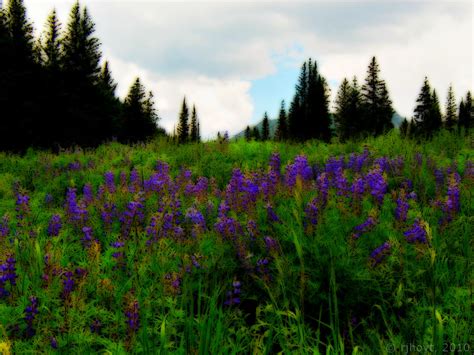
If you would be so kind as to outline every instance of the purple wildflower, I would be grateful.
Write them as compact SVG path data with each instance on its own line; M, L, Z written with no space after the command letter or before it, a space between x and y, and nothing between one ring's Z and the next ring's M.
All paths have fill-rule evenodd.
M36 332L33 326L33 323L35 318L38 313L38 301L37 297L33 296L29 297L30 305L25 308L25 320L27 324L27 326L26 333L27 337L31 337L35 335Z
M94 197L93 194L92 185L88 183L84 185L83 190L83 199L86 205L88 205L93 202Z
M365 221L361 224L354 227L354 232L352 238L357 239L364 233L366 233L372 229L376 224L376 220L373 216L369 216L366 221Z
M50 342L51 348L53 349L57 349L58 347L57 339L55 337L51 337Z
M125 312L125 315L127 319L126 322L129 336L137 332L140 326L139 315L139 305L138 300L135 300L128 306Z
M105 182L106 187L109 193L114 193L116 190L115 184L115 180L114 173L110 171L104 174Z
M412 227L403 234L406 238L407 242L412 243L419 243L426 244L427 242L427 235L426 230L421 222L417 219L414 223Z
M387 184L380 168L375 168L368 173L366 177L366 181L370 189L370 193L375 199L378 204L381 205L383 201L385 194L387 190Z
M49 223L47 230L47 235L51 237L54 236L58 236L61 228L62 227L60 215L56 214L54 215L53 215Z
M298 155L295 159L293 164L289 164L286 169L285 182L288 187L294 187L296 183L297 179L301 179L303 182L309 180L313 178L313 172L311 166L309 165L306 157L302 155Z
M241 282L239 281L235 281L232 283L233 289L232 291L228 291L226 294L227 297L225 303L224 301L224 305L228 306L232 306L241 303L240 297L241 291Z
M317 224L318 220L319 209L318 208L318 198L315 198L306 206L305 211L305 215L306 219L310 224L314 226Z
M405 193L401 192L400 196L397 198L396 203L395 215L396 219L400 222L405 222L407 218L407 213L409 208L409 204L406 200Z
M270 165L270 170L276 173L279 178L280 174L281 166L281 161L280 156L278 152L273 152L270 158L269 167Z
M16 263L16 259L10 255L3 264L0 264L0 298L7 297L9 294L5 287L8 280L9 284L10 282L10 286L16 286L16 278L17 278L15 265Z
M279 218L273 209L273 208L270 203L266 205L267 215L267 219L271 222L280 222L280 220Z
M371 253L370 257L372 262L372 266L375 266L384 260L386 256L390 254L391 247L390 243L386 242L385 243L378 247Z
M90 227L83 227L82 230L84 234L83 238L81 240L82 243L85 248L89 248L93 239L92 236L92 228Z
M10 231L9 226L9 217L6 213L2 218L0 222L0 237L4 237L8 235Z
M70 294L74 289L75 281L74 283L73 274L71 271L66 271L63 275L63 299L68 299L68 298Z

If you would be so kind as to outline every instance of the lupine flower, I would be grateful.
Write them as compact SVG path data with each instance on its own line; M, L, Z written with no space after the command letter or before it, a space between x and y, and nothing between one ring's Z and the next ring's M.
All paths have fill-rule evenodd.
M327 174L328 173L323 172L317 177L316 186L317 184L318 196L318 205L319 205L321 209L325 207L327 203L329 190L329 180Z
M88 205L92 202L94 198L91 184L88 183L84 185L83 190L83 199L86 205Z
M474 165L473 161L469 160L467 160L465 164L464 177L465 180L468 180L473 181L474 179Z
M277 241L269 236L265 236L267 237L264 237L264 240L266 248L269 253L273 252L278 251L279 248L278 243Z
M73 273L70 271L66 271L63 275L63 299L67 299L72 291L74 290L75 283L73 277Z
M442 190L442 188L444 185L444 175L442 170L440 169L435 169L434 172L436 187L436 189L438 192Z
M73 162L69 163L68 168L71 171L77 171L81 169L81 165L80 162L76 161L77 162Z
M23 220L28 214L30 210L29 203L30 198L27 194L19 193L17 195L16 205L17 219L19 222Z
M100 333L102 325L100 321L101 320L95 319L90 326L90 329L91 333L101 334Z
M383 203L384 196L387 190L387 184L380 168L375 168L368 173L366 177L366 181L369 187L371 194L375 199L379 205Z
M270 165L270 170L276 173L278 177L280 177L281 163L281 161L280 156L278 152L273 152L270 158L269 167Z
M132 227L136 223L141 223L144 219L144 215L143 211L144 207L143 202L143 197L139 195L132 201L128 203L125 210L120 218L121 226L122 238L128 238Z
M125 315L127 319L126 322L129 336L137 332L140 326L139 315L139 305L138 300L135 300L128 306L125 312Z
M366 233L372 229L376 224L376 220L373 216L369 216L366 221L365 221L361 224L354 227L354 232L352 236L354 239L358 239L363 233Z
M242 234L242 228L238 222L234 218L223 216L218 219L218 221L215 225L216 230L224 240L236 240L237 236Z
M226 301L223 303L227 306L231 306L242 303L241 302L240 298L241 290L241 282L239 281L235 281L232 283L233 289L232 291L228 291L226 295Z
M111 226L116 215L116 206L115 204L110 202L106 202L101 209L101 218L106 228L106 229L110 229Z
M55 337L51 337L50 342L50 344L53 349L57 349L58 348L58 344L57 341Z
M46 205L51 205L54 199L52 194L48 193L45 195L45 199L44 201Z
M293 164L289 164L286 169L285 180L287 187L294 187L298 178L302 180L303 182L312 179L313 173L311 166L309 165L306 157L302 155L298 155L295 159Z
M400 222L405 222L407 218L407 215L409 207L409 203L407 202L405 194L403 190L402 191L396 201L395 218Z
M130 183L129 190L131 193L135 193L139 191L141 186L141 183L139 175L137 170L135 169L133 169L130 174Z
M83 227L82 230L84 234L82 239L81 240L82 243L85 248L89 248L93 239L92 236L92 228L90 227Z
M385 243L378 247L371 253L370 257L372 262L372 266L375 266L384 260L386 256L390 254L391 248L391 247L390 243L386 242Z
M205 230L206 226L206 224L203 215L196 208L192 208L188 210L186 214L186 218L189 220L192 225L192 233L193 237L195 237L200 233L201 233Z
M10 231L9 226L9 218L7 214L5 214L2 218L0 222L0 237L4 237L8 235Z
M314 226L317 224L318 220L319 209L318 208L318 198L315 198L306 206L305 211L305 215L306 219L310 224Z
M412 243L419 243L426 244L427 242L427 233L425 227L424 229L424 224L417 219L414 223L412 227L403 234L406 238L407 242Z
M349 190L348 185L347 179L344 175L343 170L344 169L340 168L336 170L335 175L335 185L338 197L339 196L346 196Z
M30 305L25 308L25 320L27 324L26 334L29 338L35 335L35 330L33 327L33 323L35 318L38 313L38 300L35 296L31 296L29 299L30 301Z
M355 178L350 189L350 191L352 195L352 199L351 204L354 209L354 210L357 215L360 214L361 207L361 203L363 196L365 188L365 183L363 178L359 176Z
M268 267L269 263L269 259L267 258L262 258L264 259L259 259L257 262L256 270L259 275L261 276L264 281L270 281L271 279L271 277L270 272Z
M54 236L58 236L61 228L62 227L60 215L56 214L54 215L53 215L49 223L47 230L47 235L51 237Z
M65 205L66 212L71 223L78 225L83 225L88 219L88 212L86 208L82 203L78 203L76 197L76 188L69 188L67 193L66 200L66 207Z
M415 159L416 165L417 167L421 167L423 160L423 155L421 153L417 152L415 155Z
M273 209L273 208L270 203L266 205L267 215L267 219L271 222L280 222L280 220L279 218Z
M107 189L109 193L114 193L116 190L115 184L115 180L114 173L109 171L104 174L105 182L106 189Z
M9 293L6 289L6 283L9 282L11 287L16 285L16 278L17 278L15 265L16 263L16 259L10 255L3 264L0 264L0 299L9 295Z

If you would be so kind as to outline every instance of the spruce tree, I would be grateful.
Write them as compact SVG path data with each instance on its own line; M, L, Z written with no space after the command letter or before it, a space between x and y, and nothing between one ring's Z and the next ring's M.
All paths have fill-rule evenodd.
M336 131L339 137L342 142L346 141L351 135L353 133L351 130L351 123L352 117L350 116L351 94L351 87L348 80L344 78L340 86L337 94L335 103L336 105L334 115L334 119L335 123Z
M350 90L348 112L348 117L351 119L347 126L349 131L348 137L352 138L359 138L361 135L361 126L363 118L363 108L361 90L358 83L357 78L354 76Z
M446 129L450 130L451 131L455 125L457 120L456 111L456 107L455 98L452 85L449 86L446 104L446 108L445 125Z
M250 141L252 137L251 135L251 131L249 126L247 126L245 130L245 139L248 143Z
M285 107L285 104L284 100L282 100L280 108L278 122L277 129L275 135L275 140L282 141L287 140L288 138L288 130L287 115Z
M430 135L430 115L432 112L432 105L433 107L432 99L431 88L427 77L425 77L424 82L419 95L417 99L417 106L415 107L413 120L415 125L414 128L415 132L413 132L415 136L424 136L426 137Z
M120 139L124 142L136 142L143 139L142 132L143 123L145 120L145 100L146 96L144 87L141 83L139 78L137 78L131 87L127 96L124 101L123 108L123 115L121 125Z
M44 42L41 47L42 53L43 63L44 67L48 70L56 73L59 71L61 60L61 48L60 37L61 25L58 18L55 9L49 16L47 20Z
M189 139L189 111L186 102L186 98L184 98L179 118L177 130L178 142L181 143L186 143Z
M262 122L262 140L264 141L269 140L270 136L269 125L269 119L267 113L266 111Z
M407 137L408 135L409 124L406 118L401 122L399 129L399 130L401 137Z
M460 129L464 127L465 133L469 132L470 126L471 128L474 124L473 119L474 121L474 112L471 93L469 90L467 94L466 93L466 98L461 101L459 113L459 118L458 125Z
M257 141L260 141L261 139L260 131L256 125L253 129L253 133L252 134L253 138Z
M391 120L394 112L387 88L385 82L379 78L380 69L375 57L373 57L368 68L365 83L362 87L362 98L364 110L364 116L361 127L363 128L360 130L366 134L376 136L384 133L393 127Z
M198 120L196 110L196 108L194 104L193 107L191 118L190 135L190 141L193 142L198 142Z
M442 126L442 117L440 109L439 99L438 98L435 90L433 90L431 100L431 101L430 124L429 131L431 135L437 131L439 131Z

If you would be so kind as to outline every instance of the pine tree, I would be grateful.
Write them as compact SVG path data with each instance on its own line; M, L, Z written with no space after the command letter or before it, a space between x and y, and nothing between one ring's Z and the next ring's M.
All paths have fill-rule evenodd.
M399 129L399 130L401 137L407 137L408 135L409 124L406 118L401 122Z
M245 130L245 139L248 143L250 141L252 137L251 135L251 131L249 126L247 126Z
M284 100L282 100L280 109L279 114L277 129L275 135L275 140L282 141L284 141L288 139L288 128L287 117Z
M196 108L194 104L193 107L191 118L190 135L190 141L193 142L197 142L199 141L198 136L198 120L196 110Z
M270 136L269 125L269 119L267 113L266 111L262 122L262 140L264 141L269 140Z
M115 97L115 92L117 87L117 83L113 80L112 74L110 70L108 61L105 61L105 62L99 75L98 80L98 84L101 90L105 93L111 97Z
M440 109L439 99L438 98L435 90L433 90L431 100L430 120L430 124L429 131L431 136L434 132L439 131L442 126L442 117Z
M252 135L253 137L256 141L260 141L261 139L260 131L256 125L253 129Z
M362 87L362 98L364 110L364 116L361 127L363 128L360 130L366 134L376 136L384 133L393 127L391 120L394 112L387 88L385 82L379 78L380 69L375 57L373 57L369 65L366 78L365 83Z
M142 133L143 121L145 121L145 100L146 96L144 87L141 83L139 78L137 78L132 85L126 98L125 99L123 107L123 115L121 125L120 139L124 142L136 142L143 139Z
M462 100L460 105L459 114L458 127L459 129L464 128L466 134L469 130L474 124L473 120L474 118L474 113L472 101L472 97L470 91L466 94L466 98Z
M17 62L20 66L26 62L31 62L33 59L33 49L34 43L33 28L32 24L28 21L25 7L22 0L10 0L8 3L6 15L9 31L15 45L13 49L14 58Z
M47 26L45 34L45 40L41 47L42 52L43 64L46 69L50 71L57 72L59 71L61 59L61 50L60 35L61 25L58 18L55 10L54 9L47 19Z
M446 104L446 108L445 125L446 128L451 131L455 125L457 120L456 111L456 107L455 98L452 85L449 86Z
M180 113L178 125L177 130L178 139L179 143L186 143L189 139L189 123L188 125L189 117L189 111L186 102L186 98L184 98L183 101L182 108Z
M351 96L351 87L348 80L344 78L339 88L336 98L336 104L334 116L334 119L337 133L342 142L346 141L350 137L353 132L351 130L351 123L352 117L350 116Z
M423 136L427 137L431 135L430 128L431 124L430 124L433 102L432 104L432 99L431 88L427 77L425 77L424 82L419 95L417 99L417 105L414 111L414 117L413 119L415 127L414 128L415 132L413 132L415 136Z
M348 130L348 137L353 138L359 138L362 134L361 130L361 126L363 118L363 108L361 90L358 83L357 79L354 75L352 82L352 86L350 87L349 102L348 110L347 114L350 119L350 121L347 126Z

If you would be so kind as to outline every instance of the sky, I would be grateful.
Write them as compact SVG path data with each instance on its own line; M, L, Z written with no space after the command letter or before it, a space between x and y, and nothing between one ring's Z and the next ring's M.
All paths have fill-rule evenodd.
M213 137L219 131L228 131L231 135L261 120L266 110L271 118L277 117L281 101L291 102L300 67L310 57L317 61L320 72L328 81L333 99L343 78L356 76L363 83L370 58L376 56L380 66L382 79L386 80L395 110L404 117L411 117L424 77L428 77L444 105L449 85L452 84L458 101L473 87L473 21L474 1L390 1L386 0L354 1L247 1L226 1L81 0L81 5L87 7L96 25L96 34L102 44L103 57L109 61L113 75L118 84L117 94L124 98L133 80L139 75L148 90L153 91L161 120L160 125L171 132L176 124L184 95L189 105L195 104L200 120L203 139ZM29 16L39 36L50 11L55 7L64 28L67 23L70 9L75 1L65 0L25 0Z

